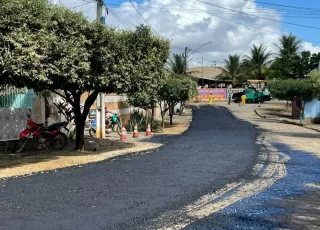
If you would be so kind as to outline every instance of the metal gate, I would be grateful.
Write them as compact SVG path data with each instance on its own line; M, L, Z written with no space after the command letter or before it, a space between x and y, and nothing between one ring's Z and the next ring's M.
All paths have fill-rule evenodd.
M33 105L34 94L33 90L31 90L24 88L19 89L12 86L7 85L5 86L0 86L0 128L1 126L0 133L0 141L6 141L18 139L19 132L25 128L26 122L26 114L29 108L31 109Z
M32 108L33 101L34 95L34 91L26 88L16 88L12 86L6 85L4 86L0 86L0 109L3 108Z

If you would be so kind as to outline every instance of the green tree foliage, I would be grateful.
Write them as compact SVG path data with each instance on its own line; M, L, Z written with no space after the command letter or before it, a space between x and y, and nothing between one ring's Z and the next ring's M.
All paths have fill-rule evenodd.
M316 70L312 71L311 71L309 75L309 79L314 83L315 87L319 89L320 91L320 72Z
M191 74L195 72L196 71L187 71L188 67L188 61L189 63L188 56L188 51L187 53L177 54L173 54L172 58L170 58L169 63L169 70L172 74L186 77L187 78L192 78ZM178 114L182 115L184 109L186 104L186 101L180 101L180 113Z
M158 100L161 111L162 121L162 125L164 128L164 118L165 114L169 111L170 121L170 125L172 125L173 121L174 108L179 102L188 100L192 97L196 95L196 82L194 81L190 78L182 77L178 75L172 75L167 78L167 79L166 83L160 88L158 95Z
M275 76L276 78L287 79L306 79L311 71L315 69L319 66L320 57L320 53L316 54L311 54L311 52L309 51L304 51L300 53L302 54L291 55L293 56L280 57L276 58L275 62L273 64L270 69L271 69L275 72Z
M152 35L150 28L143 26L138 27L135 31L118 31L106 27L99 22L89 22L82 14L73 12L61 6L51 5L45 0L3 0L0 12L0 29L2 33L0 40L1 55L0 60L2 72L1 78L17 86L26 86L38 91L49 90L56 93L65 99L73 108L77 133L76 148L82 150L84 146L84 124L90 108L100 92L111 93L130 93L139 91L143 88L157 89L157 84L164 76L163 68L169 55L169 42ZM86 92L91 92L84 104L83 112L81 112L80 103L81 95Z
M295 56L297 53L300 47L301 43L301 41L297 39L297 37L291 34L287 35L282 35L279 39L279 45L276 44L279 50L279 56L282 57L291 56Z
M303 80L297 79L299 80L291 79L279 79L281 80L275 80L271 81L268 85L271 93L275 98L282 100L302 102L300 107L297 109L299 109L301 113L304 109L304 103L308 102L315 98L318 94L318 89L313 82L314 81L308 80Z
M319 99L320 99L320 72L318 70L314 70L309 73L309 80L311 81L314 86L315 90L315 97Z
M187 68L184 55L182 54L173 54L172 59L171 57L169 61L170 71L173 72L175 74L180 75L184 75L186 72Z
M236 54L234 55L229 55L227 60L226 58L225 61L225 66L224 68L220 68L223 72L218 78L222 80L228 80L232 81L232 84L235 85L238 83L243 83L245 78L245 75L244 70L242 67L242 62L240 57L241 56Z
M312 54L308 51L304 51L299 54L298 53L301 43L302 42L295 37L297 36L291 35L283 35L279 40L279 45L275 45L279 48L278 56L275 60L271 66L272 71L274 76L273 77L284 79L305 79L310 72L318 66L320 59L320 54Z
M262 45L258 46L254 45L250 48L250 55L245 57L244 62L244 66L247 70L249 75L253 78L256 78L260 80L264 80L265 79L265 75L263 73L263 69L269 66L271 62L270 57L271 59L271 52L268 52L266 46Z

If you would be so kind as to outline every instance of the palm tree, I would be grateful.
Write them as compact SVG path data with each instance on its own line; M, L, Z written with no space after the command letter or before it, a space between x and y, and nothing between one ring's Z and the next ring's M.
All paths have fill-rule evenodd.
M244 75L241 67L242 67L241 57L239 55L235 54L236 55L229 55L227 60L226 58L225 61L225 67L223 68L218 67L224 72L218 77L218 78L222 80L231 80L233 85L240 82L242 83L242 79L241 79Z
M178 75L183 75L186 71L187 68L184 55L182 54L173 54L173 57L169 59L170 70L174 73Z
M272 54L272 53L267 51L267 47L263 45L258 45L260 46L253 45L250 49L250 56L245 56L244 63L245 67L249 70L250 74L257 76L259 80L264 80L263 71L272 61L270 58Z
M193 73L197 71L187 71L188 65L188 59L188 55L182 54L173 54L173 56L169 61L170 71L174 74L178 76L183 76L192 78L191 75ZM186 102L184 101L180 101L180 111L179 115L182 115Z
M280 56L285 56L290 55L288 56L296 55L299 49L301 44L301 40L298 40L297 37L291 34L287 35L281 35L283 36L279 39L280 45L276 44L277 48L278 46Z

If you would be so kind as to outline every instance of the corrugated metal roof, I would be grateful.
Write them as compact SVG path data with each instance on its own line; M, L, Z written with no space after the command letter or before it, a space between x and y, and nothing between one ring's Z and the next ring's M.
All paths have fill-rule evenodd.
M217 80L217 77L223 73L222 67L203 67L203 75L202 72L202 67L193 67L188 69L188 72L191 72L191 75L194 77L204 79L213 80Z

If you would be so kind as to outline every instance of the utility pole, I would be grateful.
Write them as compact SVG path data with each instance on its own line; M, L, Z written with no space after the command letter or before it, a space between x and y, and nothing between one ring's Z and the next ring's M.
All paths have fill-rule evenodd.
M99 138L105 138L105 106L104 93L100 93L97 98L96 103L96 137ZM96 19L100 21L100 22L104 24L104 19L102 16L102 11L104 3L103 0L96 0L97 2L97 12Z
M187 71L187 57L188 59L187 55L188 51L188 47L185 47L184 63L184 75L186 75Z
M204 76L203 69L204 71L203 66L203 56L202 58L202 87L204 87L204 79L203 78Z

